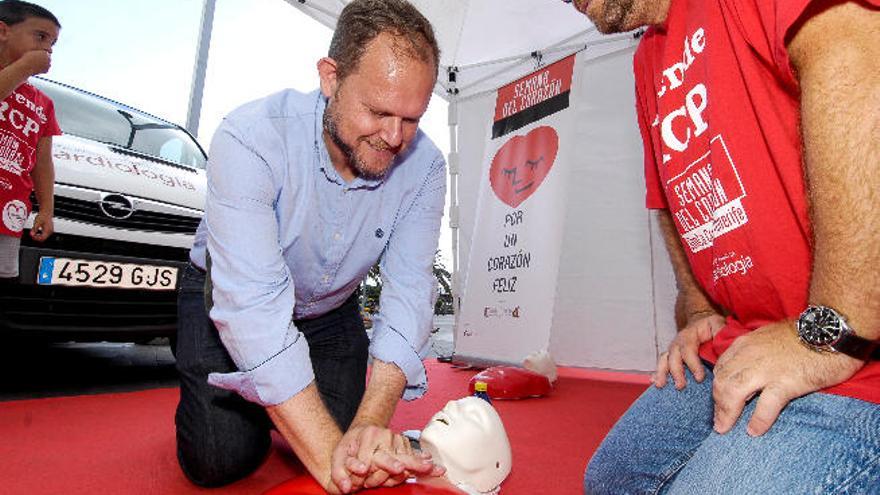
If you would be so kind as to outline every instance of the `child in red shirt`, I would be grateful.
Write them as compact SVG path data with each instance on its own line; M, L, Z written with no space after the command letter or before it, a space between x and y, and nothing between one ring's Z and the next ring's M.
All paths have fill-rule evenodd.
M34 192L41 208L32 225L31 236L38 241L43 241L53 233L54 187L54 167L51 154L52 136L60 134L52 102L46 95L27 83L29 76L47 72L50 68L52 48L59 35L60 25L56 17L43 7L17 0L0 1L0 109L0 278L18 277L18 252L21 236L30 212L30 194Z

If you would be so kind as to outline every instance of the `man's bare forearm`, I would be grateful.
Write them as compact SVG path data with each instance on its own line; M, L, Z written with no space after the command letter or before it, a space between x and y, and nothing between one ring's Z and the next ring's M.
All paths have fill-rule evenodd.
M365 392L364 397L358 410L352 426L363 425L371 425L387 427L406 386L406 378L402 371L394 364L374 359L372 367L370 379Z
M265 408L269 416L285 439L313 477L320 482L327 489L330 479L331 455L342 437L342 433L322 402L316 386L313 382L307 387L283 403Z
M880 15L853 1L832 7L805 23L789 44L789 51L800 82L804 159L811 204L810 214L814 240L814 257L809 297L809 303L830 306L843 313L857 333L866 338L880 339L880 193L880 175L877 171L880 153Z
M692 316L719 312L710 301L694 277L671 216L668 210L656 210L656 217L659 224L675 275L678 292L675 310L676 325L679 329L684 328Z

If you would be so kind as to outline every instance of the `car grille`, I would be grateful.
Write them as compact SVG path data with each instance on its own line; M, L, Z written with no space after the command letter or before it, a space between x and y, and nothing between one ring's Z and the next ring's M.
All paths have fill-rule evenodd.
M160 263L166 261L173 261L185 263L189 261L189 250L184 248L142 244L108 239L94 238L62 233L55 233L44 242L38 243L26 235L22 236L20 244L24 247L35 247L51 251L61 251L69 254L76 253L99 255L103 254L155 260Z
M130 217L123 219L111 218L103 213L98 202L78 199L55 195L55 214L56 218L62 218L122 229L157 232L194 234L201 218L149 211L141 209L135 210ZM38 203L34 201L34 211L39 209Z
M0 290L0 302L4 309L1 316L5 327L12 330L38 330L43 333L68 333L72 331L86 333L100 337L105 330L108 336L120 331L162 334L171 332L176 326L176 291L151 291L17 285L14 291Z

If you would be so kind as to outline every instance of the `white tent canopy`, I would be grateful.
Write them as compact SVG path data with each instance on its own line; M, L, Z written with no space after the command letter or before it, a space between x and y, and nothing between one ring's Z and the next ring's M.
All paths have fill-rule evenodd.
M569 4L560 0L410 0L432 22L441 50L440 72L437 93L447 99L454 97L463 98L494 89L532 71L538 66L551 63L576 51L587 49L597 56L620 47L613 44L620 39L631 40L632 34L610 37L599 34L593 26ZM341 10L351 0L285 0L290 4L332 29Z

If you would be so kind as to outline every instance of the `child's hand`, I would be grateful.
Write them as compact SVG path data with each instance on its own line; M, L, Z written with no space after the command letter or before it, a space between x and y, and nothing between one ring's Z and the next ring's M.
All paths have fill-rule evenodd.
M34 224L30 231L30 234L33 239L39 242L45 241L54 231L54 224L52 216L38 213L34 220Z
M18 62L24 66L28 74L33 75L46 73L49 71L51 64L51 55L47 50L36 49L24 53Z

